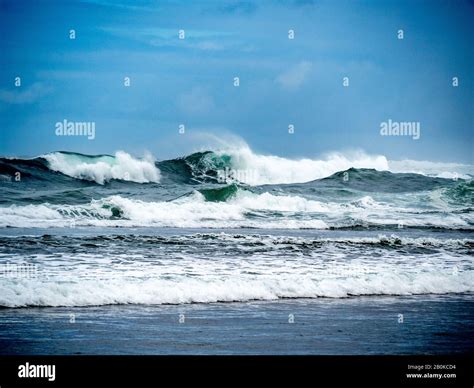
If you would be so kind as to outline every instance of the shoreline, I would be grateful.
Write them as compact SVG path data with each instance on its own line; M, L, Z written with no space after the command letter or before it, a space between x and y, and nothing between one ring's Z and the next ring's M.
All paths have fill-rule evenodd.
M387 296L369 296L338 299L329 298L199 304L173 305L118 305L78 307L40 307L0 309L0 355L115 355L266 355L404 355L474 354L474 296L470 294L449 295Z

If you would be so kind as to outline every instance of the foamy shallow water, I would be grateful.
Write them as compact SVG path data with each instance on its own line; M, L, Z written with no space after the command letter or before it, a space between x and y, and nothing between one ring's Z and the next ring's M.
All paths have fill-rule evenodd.
M407 230L394 233L390 231L261 231L238 229L218 233L209 230L155 229L128 229L116 231L100 228L95 230L76 228L66 236L61 228L53 230L21 229L4 229L1 237L0 260L4 275L0 279L0 305L6 307L47 306L87 306L117 304L142 304L151 305L275 300L289 298L343 298L366 295L396 295L469 293L474 291L474 241L468 232L453 231L445 233Z

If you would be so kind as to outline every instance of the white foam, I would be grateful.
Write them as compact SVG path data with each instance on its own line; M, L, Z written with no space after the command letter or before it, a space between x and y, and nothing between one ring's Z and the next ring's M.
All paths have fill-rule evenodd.
M236 198L227 202L207 202L202 194L195 192L191 195L169 202L147 202L136 200L132 200L118 196L109 197L106 201L107 204L120 207L123 211L123 216L132 222L140 222L140 224L179 227L249 227L272 228L314 228L318 229L327 228L326 224L318 219L304 220L286 220L282 224L282 220L265 218L260 220L252 220L247 217L247 213L251 210L271 210L275 208L259 198L263 196L264 200L268 195L259 196L254 194L249 195L254 197L248 202L248 197L243 193L244 199ZM97 201L92 204L99 209L103 208L104 201ZM295 202L307 200L297 197Z
M302 220L288 220L283 223L281 219L272 219L268 218L253 220L247 218L246 213L253 209L244 207L236 201L225 203L207 202L199 191L191 195L171 202L148 202L116 196L112 196L99 200L93 200L90 204L82 205L54 205L48 204L20 206L0 207L0 227L10 226L19 227L55 227L70 226L72 222L74 226L121 226L125 227L140 226L183 227L207 227L212 228L227 227L294 228L313 228L318 229L327 228L326 224L318 219ZM114 219L112 208L116 207L123 212L121 219Z
M437 236L413 238L392 236L362 237L333 235L329 238L278 235L207 233L170 236L163 245L163 236L156 240L151 236L143 237L132 235L124 236L126 241L113 239L92 249L70 249L67 238L60 244L65 237L51 237L47 243L57 247L54 254L34 250L0 256L0 306L16 307L27 306L83 306L113 304L168 304L224 302L256 300L273 300L283 298L313 298L322 297L341 298L360 295L398 295L459 293L474 292L474 262L469 250L470 239L454 240ZM36 263L35 272L2 272L1 264L10 263Z
M305 158L296 160L270 155L262 155L254 153L248 146L241 146L240 148L223 150L215 153L222 155L228 155L232 157L232 167L239 173L238 176L243 178L242 181L250 185L278 184L301 183L327 177L337 172L346 170L352 167L382 170L388 170L388 162L386 158L380 155L372 156L366 154L362 152L356 152L345 155L338 153L329 154L325 159L311 159Z
M280 245L289 245L289 244L310 246L314 242L324 243L347 244L356 244L360 245L371 244L382 244L396 246L407 246L428 247L445 248L449 250L460 248L473 243L473 240L465 238L460 239L425 237L403 237L397 234L386 235L381 233L376 237L357 237L351 236L324 238L311 238L300 236L287 236L259 234L243 234L235 235L223 232L218 233L198 233L193 236L198 237L203 236L207 238L211 237L225 241L230 242L238 240L240 241L244 240L248 243L263 243L273 247Z
M42 157L48 161L50 170L57 171L74 178L92 181L102 184L112 179L116 179L130 181L140 183L159 182L160 178L160 171L155 165L153 158L147 154L143 160L135 159L130 155L122 151L117 151L114 157L105 156L95 157L91 157L74 154L59 153L59 152L43 155Z
M472 179L474 175L474 166L465 164L409 160L388 160L384 155L369 155L362 151L349 152L345 153L335 152L327 154L325 158L319 159L304 158L300 159L292 159L271 155L256 154L243 140L232 143L238 146L223 145L228 148L225 148L215 154L232 156L232 168L236 171L235 175L239 177L239 181L252 185L302 183L327 177L337 172L353 168L374 169L380 171L389 171L395 173L414 173L427 176L451 179Z
M341 207L339 205L312 200L309 200L299 196L278 196L268 193L264 193L259 195L246 191L238 191L237 195L228 202L232 204L237 204L245 209L290 212L314 212L327 213Z
M126 227L141 226L205 228L236 228L240 227L282 229L325 229L330 226L341 227L355 224L378 225L425 226L472 229L470 224L474 222L473 215L469 213L448 214L444 211L436 212L400 207L393 204L378 202L368 195L354 201L343 203L315 201L298 196L277 196L269 193L257 194L246 191L238 191L237 195L226 202L209 202L198 192L169 202L151 202L127 198L116 195L92 201L88 204L78 205L54 205L50 204L0 207L0 227L10 226L19 227L53 227L70 226L72 221L74 226L119 226ZM118 218L116 209L121 213Z
M457 163L434 162L428 161L404 160L397 161L391 160L388 162L389 166L389 170L394 173L412 173L447 179L464 179L468 180L474 178L474 166L465 164Z
M474 291L474 271L462 272L456 275L448 271L442 272L401 273L393 271L344 278L327 276L323 273L304 275L254 276L208 276L204 278L178 277L171 279L160 278L146 279L136 279L117 276L110 279L71 281L58 281L42 279L2 279L0 283L0 306L14 307L31 306L82 306L116 304L174 304L224 302L258 300L274 300L282 298L310 298L325 297L340 298L359 295L400 295L461 293Z

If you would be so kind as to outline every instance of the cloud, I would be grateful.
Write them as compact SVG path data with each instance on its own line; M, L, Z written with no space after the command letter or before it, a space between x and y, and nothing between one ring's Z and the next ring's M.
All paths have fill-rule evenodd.
M300 87L304 82L307 78L310 73L312 68L312 64L307 61L302 61L278 76L275 81L280 84L283 88L288 89L296 89Z
M193 114L202 114L207 113L212 110L215 106L214 101L212 97L205 88L199 87L194 87L193 89L180 95L177 102L178 108L182 111L186 113Z
M0 101L11 104L26 104L36 102L36 101L50 92L51 88L43 84L38 82L33 84L27 88L21 87L17 87L13 90L5 89L0 89Z
M101 30L116 37L124 38L140 42L154 47L167 48L188 48L202 50L220 50L240 47L242 43L235 39L234 34L223 31L216 31L184 29L185 35L185 39L179 39L178 35L180 28L173 29L157 28L136 28L132 29L120 27L119 28L103 27Z

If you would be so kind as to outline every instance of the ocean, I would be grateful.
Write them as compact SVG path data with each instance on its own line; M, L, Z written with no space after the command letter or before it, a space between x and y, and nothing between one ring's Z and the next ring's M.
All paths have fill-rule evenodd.
M472 166L387 161L384 157L330 155L324 160L293 160L256 154L249 149L202 151L187 156L156 162L150 157L137 159L124 152L93 156L59 151L31 159L0 158L0 354L380 354L472 352L474 272L474 187Z

